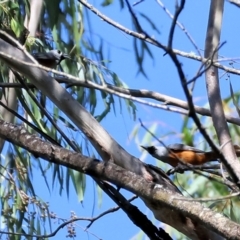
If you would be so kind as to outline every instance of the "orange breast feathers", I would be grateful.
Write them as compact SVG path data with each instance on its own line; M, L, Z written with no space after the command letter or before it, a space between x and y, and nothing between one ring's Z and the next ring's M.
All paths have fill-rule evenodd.
M182 161L182 162L194 165L201 165L208 162L213 161L217 161L217 154L216 154L213 152L206 152L202 153L200 152L176 150L172 150L171 152L170 150L169 157L170 159L169 164L175 167L179 164L178 163Z
M186 163L194 165L201 165L208 162L215 161L219 158L219 155L216 153L212 151L206 152L190 147L191 149L189 150L185 150L181 149L179 150L175 148L169 149L169 154L170 158L173 158L177 160L177 161L172 162L176 167L178 164L179 159L180 160ZM238 145L234 145L235 150L238 157L240 156L240 148ZM184 145L187 147L189 147L190 146ZM170 164L170 165L174 166L171 164Z

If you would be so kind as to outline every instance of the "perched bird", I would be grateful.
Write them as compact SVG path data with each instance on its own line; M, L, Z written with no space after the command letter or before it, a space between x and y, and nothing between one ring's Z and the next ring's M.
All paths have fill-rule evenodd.
M213 161L217 161L217 160L219 156L218 154L212 151L207 152L197 149L193 147L182 144L172 144L166 147L162 146L140 146L143 148L150 154L157 159L169 164L174 167L178 166L181 162L194 165L201 165L205 163ZM240 156L240 150L239 146L235 145L234 144L235 151L236 149L237 156Z
M58 66L62 60L67 59L72 59L69 56L69 55L63 53L59 50L50 50L49 52L45 53L36 53L32 54L35 59L42 65L49 68L56 68L57 64Z

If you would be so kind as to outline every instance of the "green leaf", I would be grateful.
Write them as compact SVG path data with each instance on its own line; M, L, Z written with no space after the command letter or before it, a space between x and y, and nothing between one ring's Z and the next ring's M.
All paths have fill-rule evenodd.
M104 6L102 7L107 6L108 6L113 3L113 0L106 0L102 2L101 6Z

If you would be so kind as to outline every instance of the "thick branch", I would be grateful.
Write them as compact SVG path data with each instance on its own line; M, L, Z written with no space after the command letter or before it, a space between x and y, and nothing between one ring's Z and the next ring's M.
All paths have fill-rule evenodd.
M206 69L206 84L209 101L210 108L212 115L213 123L221 146L221 150L225 158L224 163L232 177L234 182L238 183L238 187L240 187L240 164L235 152L228 127L225 117L223 109L222 101L220 91L218 70L215 66L211 66ZM209 13L209 19L205 43L205 58L210 58L216 61L217 57L217 50L219 45L221 29L223 11L224 7L224 0L212 0Z
M222 215L202 206L199 202L193 202L190 205L188 201L174 199L174 197L182 196L172 188L170 191L168 187L163 181L162 184L157 184L148 181L141 177L110 162L103 163L103 162L96 160L57 146L53 145L42 140L38 137L29 133L21 126L18 127L12 124L5 123L0 119L0 136L13 143L26 149L35 155L43 158L51 162L62 165L87 174L91 176L103 179L120 186L140 196L151 209L155 209L155 215L159 220L160 209L163 210L164 217L161 213L161 217L167 224L175 222L175 226L181 227L190 222L190 218L185 218L182 213L198 222L198 225L196 231L198 236L193 232L187 232L190 230L181 230L192 239L221 239L220 235L216 236L212 231L211 235L207 228L211 229L228 238L235 239L240 239L239 230L238 232L239 225L226 218ZM204 229L200 223L204 224L208 227ZM177 226L179 222L181 226ZM229 232L225 231L229 228Z

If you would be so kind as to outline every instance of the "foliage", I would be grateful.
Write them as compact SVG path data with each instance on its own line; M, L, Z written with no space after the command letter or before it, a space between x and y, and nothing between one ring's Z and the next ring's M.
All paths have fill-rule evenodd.
M196 146L206 151L210 149L191 114L187 115L189 108L182 108L176 104L168 104L168 100L162 100L162 104L152 96L152 102L145 100L146 96L138 97L141 81L127 84L122 78L121 72L115 72L111 67L111 54L117 48L125 52L124 46L116 40L114 48L108 41L108 33L97 32L92 23L93 17L79 1L54 0L45 2L35 37L28 37L25 45L28 52L45 52L51 49L60 49L71 56L71 60L63 60L58 70L76 77L82 81L79 85L66 82L62 83L73 97L86 108L97 121L103 123L107 119L122 116L135 120L139 117L138 112L141 107L137 102L143 103L147 106L166 109L171 112L184 111L180 119L181 125L181 130L171 129L161 120L159 116L144 122L149 131L143 131L142 125L136 123L130 135L130 140L134 140L137 145L160 145L159 139L164 142L170 142L175 139L187 145ZM42 235L53 231L53 224L57 218L62 223L65 219L52 212L51 207L42 197L37 195L34 183L35 171L39 171L42 176L42 187L46 188L51 195L56 190L60 197L69 197L71 186L75 191L80 203L84 203L86 189L90 187L85 175L76 171L51 163L47 163L37 156L32 156L28 151L7 142L4 147L1 158L1 180L0 191L3 229L8 232L21 233L32 235ZM24 125L32 134L37 134L46 140L63 147L99 159L97 152L92 148L87 139L76 127L70 119L42 93L37 89L27 84L30 82L24 76L15 77L24 87L16 88L17 108L13 111L16 116L15 123L19 125ZM129 69L129 76L133 71L136 76L143 76L145 81L151 80L151 73L145 66L146 59L150 60L158 69L158 55L152 45L157 46L154 40L161 37L161 25L144 12L133 12L127 3L119 1L121 8L130 11L131 23L136 34L132 40L132 53L136 64L135 69ZM195 198L223 196L230 193L229 188L225 185L210 179L210 173L203 177L190 171L183 174L175 174L171 177L183 192L185 196L191 196ZM30 4L27 0L19 1L14 0L0 2L0 29L5 31L20 41L26 18L30 18ZM239 202L237 198L209 203L203 203L208 207L225 215L230 219L239 223ZM239 112L238 105L240 95L229 83L229 95L222 100L225 113ZM199 119L213 142L219 142L212 121L203 114L198 114ZM9 83L9 70L6 64L0 63L0 84ZM234 143L238 143L240 134L237 125L230 123L229 129ZM67 237L74 238L76 235L75 226L72 222L68 227ZM114 7L115 2L106 0L101 2L102 9L109 9ZM103 197L101 189L95 186L98 196L98 205L102 206ZM167 231L179 239L185 237L172 228ZM133 85L137 86L137 91L133 90L132 94L116 91L120 89L130 90ZM169 166L156 160L156 165L166 171ZM154 89L155 92L160 92L164 87L161 79L157 79L159 83L159 89ZM144 28L157 35L150 40L144 41L150 38ZM122 59L122 68L128 68L127 63L128 59ZM11 239L24 239L20 234L12 235ZM83 87L84 81L93 83L92 87ZM136 239L143 239L144 235L141 231L136 235ZM6 89L2 87L1 96L2 100L6 95ZM76 219L75 213L71 212L69 219ZM63 79L61 75L55 76L61 83ZM141 159L146 158L146 153L142 153ZM116 134L122 130L115 127ZM109 88L102 90L94 86ZM230 81L229 74L226 79ZM138 33L141 37L135 37ZM114 124L116 120L110 120Z

